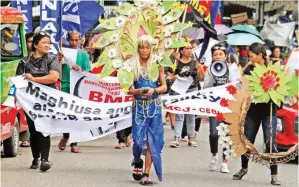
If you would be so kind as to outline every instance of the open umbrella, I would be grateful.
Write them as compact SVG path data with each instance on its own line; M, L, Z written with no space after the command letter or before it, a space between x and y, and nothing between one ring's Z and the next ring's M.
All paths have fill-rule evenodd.
M231 33L227 34L228 42L231 45L239 45L248 46L254 43L259 43L264 44L264 41L259 37L253 34L244 32L234 32L236 33Z
M255 35L261 38L262 39L261 35L259 33L254 26L246 25L247 24L243 25L239 24L237 25L235 25L232 27L231 28L233 31L238 32L238 31L250 33Z
M229 32L233 32L234 31L225 25L223 24L216 24L214 27L214 28L217 32L217 35L226 34L231 33ZM195 32L192 33L191 38L192 39L203 39L205 35L204 29L202 28L197 29Z

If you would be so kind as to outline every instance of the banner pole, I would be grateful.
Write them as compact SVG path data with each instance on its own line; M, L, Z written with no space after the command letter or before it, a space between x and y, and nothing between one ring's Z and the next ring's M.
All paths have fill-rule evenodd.
M186 18L187 8L188 6L186 2L184 4L184 12L183 16L182 23L184 23ZM177 39L181 38L183 30L181 30L180 33L179 33L177 38L179 38ZM174 64L176 68L177 65L177 60L176 58ZM176 50L176 53L179 49L178 47Z
M59 75L60 79L59 84L59 88L61 91L61 86L62 82L61 84L62 78L62 63L59 63L60 67L60 77ZM62 53L62 37L60 37L59 46L60 51L58 52Z

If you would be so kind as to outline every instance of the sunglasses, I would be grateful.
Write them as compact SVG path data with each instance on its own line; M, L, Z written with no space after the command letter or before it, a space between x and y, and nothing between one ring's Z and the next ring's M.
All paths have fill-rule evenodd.
M35 34L34 36L40 35L45 36L51 36L49 34L43 31L40 32Z
M226 47L220 46L215 46L214 45L213 50L218 50L218 49L222 50L226 50Z

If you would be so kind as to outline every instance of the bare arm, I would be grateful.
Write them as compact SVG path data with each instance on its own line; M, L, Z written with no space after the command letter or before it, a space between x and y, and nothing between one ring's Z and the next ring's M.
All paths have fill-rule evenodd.
M48 75L40 77L34 77L30 74L28 74L28 73L24 75L26 79L42 84L52 84L57 82L59 77L59 73L57 71L51 70Z
M199 81L204 81L204 79L205 75L202 67L200 63L196 63L197 75L199 77Z
M141 90L139 89L135 89L132 85L129 89L128 95L129 94L130 95L134 95L141 94Z
M164 73L164 67L162 66L160 66L159 71L159 75L160 85L159 87L155 89L158 94L161 94L166 92L167 91L167 87L165 78Z

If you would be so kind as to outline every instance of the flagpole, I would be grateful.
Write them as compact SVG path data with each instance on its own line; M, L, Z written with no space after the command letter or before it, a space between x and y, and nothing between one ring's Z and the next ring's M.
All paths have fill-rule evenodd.
M184 12L182 22L183 24L185 22L187 10L187 5L185 1L184 6ZM179 38L177 39L181 38L183 30L181 30L177 38ZM176 68L177 65L177 60L176 58L174 64ZM178 47L176 50L176 53L179 49Z
M60 91L62 87L61 86L62 82L61 84L62 78L62 62L58 64L60 64L60 79L59 83ZM59 47L60 51L58 52L62 53L62 37L60 37Z
M63 9L64 1L61 1L60 4L60 34L59 47L59 51L60 49L59 53L62 54L62 35L63 31L62 24L62 13ZM62 62L58 63L60 64L60 79L59 83L60 89L61 91L62 85Z

